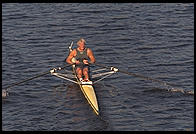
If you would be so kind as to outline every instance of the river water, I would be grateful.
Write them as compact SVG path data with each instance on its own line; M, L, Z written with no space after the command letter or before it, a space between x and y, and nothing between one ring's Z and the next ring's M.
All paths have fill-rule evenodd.
M2 99L2 127L3 131L78 131L177 131L194 131L194 4L188 3L184 4L176 3L98 3L94 4L76 3L54 3L50 4L38 3L31 4L25 3L2 3L2 84L3 88L11 84L31 77L55 67L64 66L64 60L68 54L68 47L73 40L75 48L78 39L82 38L86 39L87 46L93 50L97 63L101 63L109 66L113 66L127 71L163 81L176 84L176 87L169 87L156 82L120 73L115 74L101 82L94 85L99 105L101 117L95 115L77 85L55 77L55 76L48 75L41 77L11 88L7 97Z

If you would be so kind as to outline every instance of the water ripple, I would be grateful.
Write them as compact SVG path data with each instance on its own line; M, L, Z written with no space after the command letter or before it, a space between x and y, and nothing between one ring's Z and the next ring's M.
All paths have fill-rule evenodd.
M93 112L78 86L49 75L33 80L9 90L9 97L2 99L2 130L7 131L35 131L39 130L48 131L69 131L73 130L82 131L100 131L107 130L128 131L132 130L139 131L159 130L174 131L179 130L194 131L194 83L194 4L190 3L84 3L68 3L64 4L60 3L2 3L2 86L4 87L13 83L33 76L40 73L62 65L64 60L68 54L68 47L73 40L75 49L77 47L76 43L78 39L82 37L86 39L88 47L92 49L96 58L97 62L117 67L120 69L165 81L174 83L180 87L166 87L154 82L118 73L101 82L94 85L97 96L100 109L101 117L97 117Z

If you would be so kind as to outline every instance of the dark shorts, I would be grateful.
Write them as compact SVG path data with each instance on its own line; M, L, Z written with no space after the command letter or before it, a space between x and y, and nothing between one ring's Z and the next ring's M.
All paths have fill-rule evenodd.
M88 68L88 71L89 79L91 79L90 70L89 65L81 64L79 64L75 66L77 70L78 67L79 68L83 70L84 68Z
M78 68L82 69L87 68L89 69L89 65L81 64L76 64L76 70Z

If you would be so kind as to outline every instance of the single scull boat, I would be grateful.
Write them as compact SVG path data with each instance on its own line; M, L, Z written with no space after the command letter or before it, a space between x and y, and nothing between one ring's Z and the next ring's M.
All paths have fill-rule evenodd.
M50 73L50 74L55 76L69 81L74 83L78 84L82 92L90 105L96 114L97 115L101 114L100 113L100 112L97 99L96 96L93 86L96 83L108 77L117 72L118 72L132 76L141 78L146 80L150 80L153 82L157 82L165 86L174 86L176 85L166 82L156 79L138 74L133 73L113 67L106 66L102 64L94 63L94 65L101 68L91 71L92 75L91 76L91 80L92 78L93 82L81 82L77 77L74 64L73 66L72 64L72 72L69 68L69 70L66 70L66 67L68 67L71 65L67 65L63 67L54 68L48 71L44 72L41 73L37 75L21 81L19 82L13 83L2 90L2 98L6 98L4 97L8 96L8 90L13 87L17 85L19 85L29 81L40 77L46 75ZM185 93L194 95L194 90L192 91L188 91L175 88L170 88L172 89L166 89L169 91L179 91ZM73 41L69 47L69 51L72 51L72 49ZM106 70L111 70L107 72L106 71ZM59 72L62 71L64 72ZM103 78L98 78L101 77Z
M93 82L92 81L86 82L81 82L78 78L76 73L76 69L74 63L72 66L72 72L71 72L68 70L63 69L65 73L60 73L56 71L62 70L61 68L55 69L55 68L50 71L52 75L54 75L58 77L72 82L78 84L83 94L90 105L92 109L93 109L97 116L98 114L99 116L99 108L97 98L94 90L93 85L94 84L100 81L118 71L118 69L111 68L111 71L107 72L103 72L103 71L108 69L104 68L92 71L93 72L101 72L103 73L99 73L92 75L92 78L96 78L101 76L105 76ZM72 49L73 41L69 47L69 50L71 53ZM76 81L72 79L69 78L75 78L76 80ZM68 74L68 72L72 73L73 74Z
M89 82L81 82L77 76L76 69L75 65L72 65L73 72L74 74L78 84L82 92L90 105L96 114L99 115L99 109L97 100L95 92L91 81ZM72 41L70 48L69 46L69 50L70 52L72 51L72 47L73 43Z

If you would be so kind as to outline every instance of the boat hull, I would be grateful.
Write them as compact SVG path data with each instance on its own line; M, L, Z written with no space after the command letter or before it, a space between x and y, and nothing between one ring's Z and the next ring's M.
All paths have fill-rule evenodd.
M99 115L99 109L97 100L95 92L92 84L82 84L79 80L76 73L74 64L72 67L73 67L73 71L79 86L80 86L80 88L85 97L92 108L96 114L97 115Z

